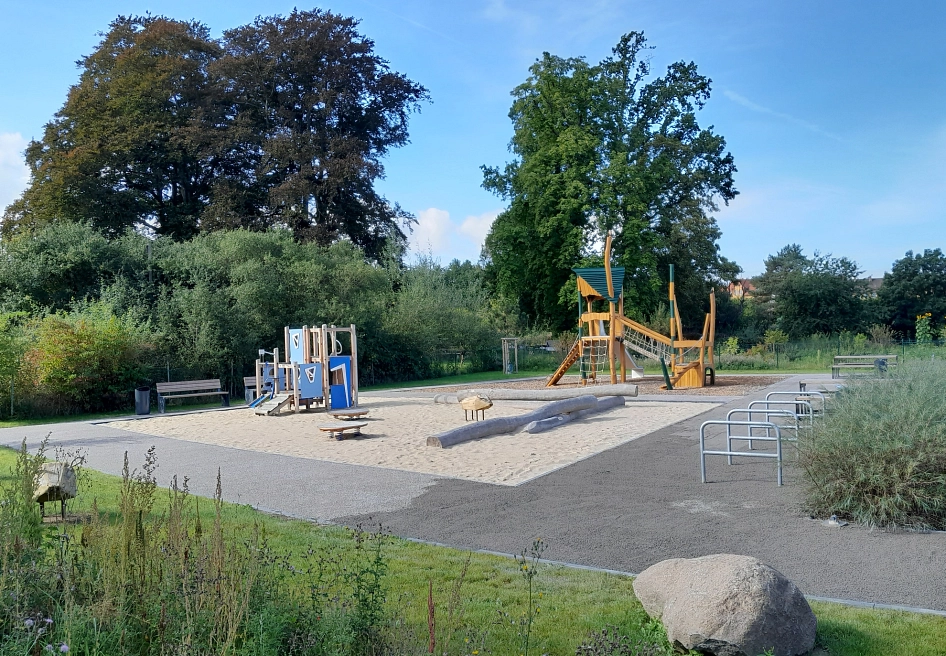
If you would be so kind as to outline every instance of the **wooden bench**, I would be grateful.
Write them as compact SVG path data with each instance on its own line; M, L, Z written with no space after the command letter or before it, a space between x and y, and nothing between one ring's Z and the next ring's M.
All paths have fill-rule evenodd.
M320 431L328 432L330 437L334 437L336 440L340 441L344 439L346 433L350 433L353 435L361 435L361 428L367 426L368 422L344 421L339 423L321 425L318 427Z
M248 376L244 377L245 400L248 405L255 400L257 394L256 385L256 375L252 376Z
M158 402L158 413L164 413L166 400L170 399L192 397L217 395L222 397L222 406L227 408L230 404L229 392L223 390L219 379L170 382L162 382L156 383L156 387Z
M845 355L834 356L832 367L832 379L844 378L843 372L859 373L857 372L867 373L867 370L874 370L877 368L875 363L879 360L884 361L887 368L893 368L897 366L897 355L861 355L857 356Z

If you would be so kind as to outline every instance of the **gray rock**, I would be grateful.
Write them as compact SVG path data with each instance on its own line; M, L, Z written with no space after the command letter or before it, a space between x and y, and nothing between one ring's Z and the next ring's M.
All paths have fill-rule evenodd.
M670 641L680 647L718 656L757 656L772 648L776 656L796 656L809 653L815 644L816 619L805 598L795 585L775 569L752 557L726 554L718 554L691 559L669 559L656 564L641 573L633 583L635 593L649 615L662 621Z

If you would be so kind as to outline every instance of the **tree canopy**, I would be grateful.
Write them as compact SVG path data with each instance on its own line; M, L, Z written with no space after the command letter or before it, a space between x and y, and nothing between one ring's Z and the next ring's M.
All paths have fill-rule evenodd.
M882 286L879 291L879 301L884 313L892 328L904 335L914 335L917 316L927 312L931 313L934 324L942 326L946 317L946 257L939 248L931 250L927 249L921 254L908 251L903 258L894 262L890 273L885 274Z
M388 241L404 242L403 226L413 218L373 190L375 181L384 176L383 157L391 149L408 143L408 118L428 96L425 89L389 67L374 51L374 42L357 32L358 21L329 12L295 10L289 15L263 18L226 32L218 42L202 24L159 17L120 17L113 21L95 52L79 61L80 78L40 139L26 149L32 180L24 195L5 210L3 225L4 236L56 221L87 221L115 236L130 227L185 240L200 231L237 227L259 229L274 226L289 227L297 238L325 245L344 237L364 248L369 257L379 258Z
M704 305L703 295L714 286L737 276L740 268L719 255L716 242L721 233L710 213L736 196L733 177L736 168L721 136L699 126L695 115L710 97L710 80L698 74L696 64L679 62L670 66L665 75L648 81L651 67L641 55L647 46L643 34L635 32L624 35L608 59L591 66L582 58L562 58L547 53L530 68L530 77L512 92L514 99L510 114L515 130L509 149L518 157L503 168L484 167L484 187L509 201L509 206L496 220L484 246L489 284L501 295L516 299L527 316L561 328L574 324L574 299L567 291L572 266L594 262L603 232L614 231L614 253L617 263L627 268L625 287L628 303L644 314L655 310L663 295L669 263L677 264L678 296L684 309L693 310Z
M816 252L812 258L806 257L798 244L790 244L765 260L766 271L754 280L758 289L755 300L763 306L771 324L795 338L819 333L832 334L861 327L865 317L865 287L856 263L844 257L836 258Z

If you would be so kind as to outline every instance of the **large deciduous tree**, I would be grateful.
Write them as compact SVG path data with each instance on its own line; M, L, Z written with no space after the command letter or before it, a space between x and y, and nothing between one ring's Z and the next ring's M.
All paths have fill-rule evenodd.
M385 174L382 159L389 149L408 143L408 116L427 96L426 89L393 70L374 51L374 42L358 33L356 20L320 10L294 11L289 15L264 18L224 33L224 55L213 67L229 85L226 97L233 126L226 141L232 151L240 154L238 181L228 177L208 213L216 221L225 221L228 207L246 207L245 198L252 198L253 212L290 227L299 238L327 244L344 235L364 248L369 255L378 258L388 239L404 240L401 224L412 217L374 191L374 182Z
M754 301L760 304L771 324L794 337L800 337L816 334L836 334L846 330L858 330L865 321L865 309L866 289L856 263L844 257L837 258L816 253L810 258L804 255L800 246L792 244L781 249L776 255L768 257L765 262L766 271L754 280L758 289Z
M396 72L374 52L374 42L357 32L358 21L316 9L266 18L226 32L220 41L212 40L203 24L152 17L116 18L94 53L80 61L80 78L40 141L31 143L26 154L33 178L25 194L4 212L3 232L6 236L58 220L85 221L116 235L130 227L185 240L200 231L237 227L260 229L276 225L291 227L297 239L327 244L345 238L362 247L371 258L379 259L388 242L404 243L403 227L413 218L377 193L373 185L385 174L382 159L389 150L408 143L408 117L428 97L426 89Z
M943 326L946 319L946 257L940 249L927 249L921 254L908 251L903 258L894 262L890 273L885 274L883 282L878 294L880 304L885 317L892 327L904 335L914 335L917 316L928 312L932 313L933 323L938 326Z
M30 142L25 156L32 175L30 187L4 212L3 231L5 236L58 220L90 222L114 235L132 226L185 239L197 230L197 218L207 198L212 171L202 159L201 149L190 139L188 128L207 103L208 91L207 65L220 51L202 24L150 17L117 17L94 53L77 62L82 69L78 83L70 89L64 106L46 126L42 140Z
M515 130L509 149L518 157L503 169L484 167L484 187L509 200L509 206L496 220L484 246L489 282L499 294L517 299L528 316L562 328L574 324L572 297L567 293L570 268L595 256L602 233L614 231L615 262L626 267L625 289L629 304L642 314L652 312L661 300L669 263L677 264L678 297L685 311L704 307L703 295L714 286L737 276L739 267L720 256L716 242L721 233L710 213L736 196L733 160L722 137L698 125L695 114L709 98L710 80L698 74L695 64L674 63L664 76L650 80L650 66L641 55L647 44L641 33L625 34L609 58L592 67L582 58L563 59L546 53L530 69L531 77L513 91L514 100L510 114Z

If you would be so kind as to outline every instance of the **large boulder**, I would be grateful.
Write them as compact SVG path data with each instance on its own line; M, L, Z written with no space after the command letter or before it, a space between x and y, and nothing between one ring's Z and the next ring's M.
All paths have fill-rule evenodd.
M807 601L795 585L775 569L752 557L726 554L718 554L690 559L671 559L655 564L640 574L633 583L635 592L648 614L662 621L670 641L680 647L718 656L757 656L772 648L775 656L796 656L810 652L815 644L816 619Z

